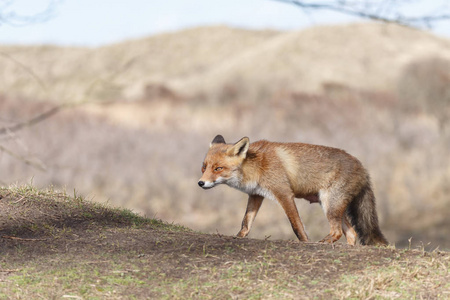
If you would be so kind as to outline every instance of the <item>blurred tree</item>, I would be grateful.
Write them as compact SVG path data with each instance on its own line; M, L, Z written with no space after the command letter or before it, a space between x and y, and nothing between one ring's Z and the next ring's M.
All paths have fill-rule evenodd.
M37 8L37 12L29 13L21 13L17 11L21 10L15 5L17 1L11 0L0 0L0 26L6 24L16 26L20 26L42 22L45 22L54 17L57 6L61 0L52 0L42 1L42 8ZM32 7L37 7L41 5L38 0L38 2L33 3ZM32 6L28 2L27 7Z
M45 22L54 17L57 6L61 0L52 0L38 1L30 5L30 2L24 4L23 2L11 0L0 0L0 26L6 24L14 26L21 26L43 22ZM16 139L15 132L40 122L52 116L64 108L73 105L71 104L65 104L55 107L36 115L30 119L22 122L17 122L15 125L0 127L0 136L4 139ZM46 166L38 159L21 155L0 144L0 153L5 153L25 163L42 171L46 171ZM32 76L44 91L48 92L47 88L41 79L28 67L6 53L0 52L0 56L13 62ZM21 13L18 12L21 6L29 8L31 5L37 12ZM23 11L30 11L28 8ZM42 7L38 6L42 3Z
M442 57L429 57L412 62L405 67L399 79L398 86L398 96L401 101L401 108L410 111L415 112L419 111L431 114L435 116L439 122L441 129L443 129L445 124L450 121L450 60Z
M305 13L309 14L313 11L332 11L362 18L391 23L395 23L406 26L424 28L430 28L437 22L450 20L450 16L449 1L445 0L438 0L434 1L424 0L340 0L306 0L302 1L298 0L274 0L277 1L294 5L302 9Z

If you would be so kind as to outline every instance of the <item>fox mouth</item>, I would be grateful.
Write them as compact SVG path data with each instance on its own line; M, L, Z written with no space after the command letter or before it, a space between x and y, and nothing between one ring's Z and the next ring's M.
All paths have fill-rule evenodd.
M215 186L211 186L209 187L202 187L202 189L206 190L211 189Z

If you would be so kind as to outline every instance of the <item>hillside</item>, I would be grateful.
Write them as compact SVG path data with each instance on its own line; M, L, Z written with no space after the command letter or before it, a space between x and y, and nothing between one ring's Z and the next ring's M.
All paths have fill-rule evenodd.
M337 26L322 26L294 32L255 31L221 27L201 27L134 40L93 49L46 46L23 47L19 46L0 46L0 89L12 96L58 101L103 100L140 100L154 97L153 90L161 86L171 89L174 94L215 101L232 96L255 101L260 100L281 91L298 91L310 93L322 92L327 85L341 85L364 90L395 90L399 79L405 67L417 60L436 56L450 60L450 41L427 33L399 26L374 23ZM41 84L35 80L34 76L40 77Z
M369 23L367 24L354 24L342 26L319 26L297 32L288 32L277 36L257 47L252 48L209 69L205 74L195 75L188 79L175 81L180 90L191 90L219 96L224 87L233 87L252 100L258 101L264 96L269 97L277 92L293 90L308 93L322 93L327 85L347 86L362 90L395 91L397 82L405 67L416 60L436 56L450 59L450 40L439 38L427 33L408 28L385 24Z
M0 90L7 91L11 95L57 101L96 100L137 100L144 96L146 84L164 84L171 79L176 79L203 72L207 69L231 57L235 56L244 49L256 47L279 33L269 31L249 31L224 27L207 27L190 29L179 32L158 35L138 40L132 40L121 43L93 49L47 46L0 46L0 70ZM46 90L31 78L29 70L33 70L33 74L39 77L45 86L51 87L51 91Z
M450 288L449 281L450 254L446 252L436 251L429 253L420 250L397 250L393 248L353 247L338 244L334 246L314 243L303 244L298 242L239 239L217 234L211 235L194 232L185 228L138 216L130 212L92 203L79 197L71 198L67 194L49 190L38 190L29 186L0 188L0 250L2 254L0 261L0 297L9 299L40 298L106 299L143 298L182 299L188 298L207 299L259 299L281 298L285 299L342 298L364 299L378 297L394 299L445 298L449 296Z

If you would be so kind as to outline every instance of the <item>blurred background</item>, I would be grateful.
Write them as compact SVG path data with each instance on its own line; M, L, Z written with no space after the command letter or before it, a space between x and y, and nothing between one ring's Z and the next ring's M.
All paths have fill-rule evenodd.
M253 142L260 139L320 144L341 148L359 158L370 172L374 186L381 226L389 241L398 247L423 246L427 249L450 249L450 15L447 1L139 1L76 1L62 0L0 1L0 185L32 183L43 188L50 186L100 202L128 208L141 214L184 225L204 232L234 235L239 231L247 200L246 194L224 186L205 191L197 187L202 161L212 139L221 133L230 144L247 135ZM277 239L296 239L279 204L265 200L249 237ZM319 240L329 232L328 224L319 205L298 199L296 203L311 240Z

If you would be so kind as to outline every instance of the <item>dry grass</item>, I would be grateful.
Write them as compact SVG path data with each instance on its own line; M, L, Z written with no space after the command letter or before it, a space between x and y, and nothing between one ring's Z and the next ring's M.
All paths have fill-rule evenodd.
M450 285L448 284L449 272L447 259L441 260L436 258L433 254L424 253L422 260L400 259L398 257L386 260L387 265L381 266L375 264L369 267L360 274L356 275L346 275L342 276L342 282L339 288L340 299L375 299L379 298L386 299L406 299L412 297L416 299L445 299L450 297Z

